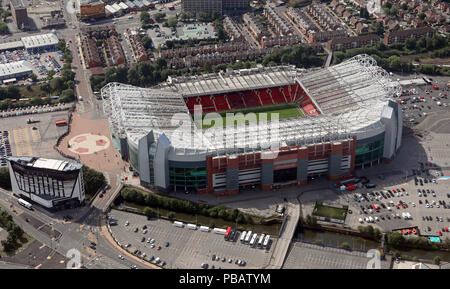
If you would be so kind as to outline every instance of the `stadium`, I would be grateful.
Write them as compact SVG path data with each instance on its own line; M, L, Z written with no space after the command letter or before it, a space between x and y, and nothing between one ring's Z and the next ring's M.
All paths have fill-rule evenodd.
M257 186L264 190L291 185L305 185L310 177L325 176L333 180L354 171L356 167L362 167L392 159L401 145L402 127L402 110L394 99L401 93L400 83L391 80L383 69L377 66L374 59L366 55L359 55L337 65L308 71L290 66L261 67L194 76L170 78L166 82L152 88L141 88L118 83L110 83L101 89L104 113L108 116L114 143L123 156L139 174L140 181L143 186L164 191L186 191L203 193L234 194L243 189Z

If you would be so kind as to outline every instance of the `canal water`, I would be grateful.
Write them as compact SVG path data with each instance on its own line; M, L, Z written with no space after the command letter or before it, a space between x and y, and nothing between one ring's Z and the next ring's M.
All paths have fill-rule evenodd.
M308 229L303 229L296 232L298 241L305 241L311 243L316 243L320 242L321 244L335 247L339 247L344 242L348 243L352 249L362 251L379 248L380 243L370 240L355 236L325 231L320 231ZM440 251L432 251L417 249L404 250L392 249L394 251L398 251L402 255L406 255L412 257L416 256L417 258L427 260L433 260L438 255L442 261L450 262L450 252Z
M214 218L200 215L196 215L188 214L180 212L171 212L174 213L174 219L187 223L191 223L199 225L208 226L212 223L214 223L214 227L219 228L225 228L229 226L237 229L242 231L246 231L250 230L258 234L262 233L277 237L279 232L282 225L281 222L268 225L254 224L242 224L230 221L228 221L218 218ZM133 211L137 213L142 212L145 206L141 206L127 202L123 202L118 208L127 209ZM161 216L167 217L170 211L165 209L159 208L151 208L154 210Z

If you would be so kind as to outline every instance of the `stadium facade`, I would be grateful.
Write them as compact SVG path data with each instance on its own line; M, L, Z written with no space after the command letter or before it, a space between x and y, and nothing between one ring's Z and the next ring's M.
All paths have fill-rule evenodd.
M85 196L84 184L82 170L82 164L74 162L33 157L7 157L13 194L25 199L33 201L50 210L59 210L77 207L83 203Z
M366 166L387 159L392 159L401 145L402 127L402 111L394 97L399 95L401 88L398 82L392 81L384 70L377 66L374 59L366 55L359 55L344 62L327 68L308 71L289 66L261 67L196 76L169 78L167 82L153 88L141 88L112 82L101 89L104 111L108 115L114 142L123 156L139 174L141 185L165 191L196 191L201 193L234 194L243 188L258 186L264 190L292 184L302 185L308 182L309 177L324 175L333 180L354 171L356 167ZM221 122L225 112L280 112L279 118L273 117L266 121L260 115L255 119L245 117L236 125L207 125L213 120ZM298 110L298 116L283 116L280 109L285 104Z

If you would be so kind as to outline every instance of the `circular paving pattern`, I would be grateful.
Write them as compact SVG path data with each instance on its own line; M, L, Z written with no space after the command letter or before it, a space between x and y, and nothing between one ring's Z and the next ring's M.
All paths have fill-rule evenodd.
M75 153L80 154L92 154L108 148L110 146L110 142L108 138L102 135L95 135L90 133L78 135L69 140L69 150Z

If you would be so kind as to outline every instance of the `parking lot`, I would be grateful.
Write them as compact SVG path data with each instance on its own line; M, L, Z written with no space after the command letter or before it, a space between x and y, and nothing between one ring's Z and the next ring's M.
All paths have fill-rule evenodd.
M248 245L240 243L239 239L235 242L225 241L223 235L197 230L189 230L186 226L183 228L175 227L171 222L158 219L149 220L144 216L134 214L116 210L112 210L109 216L118 221L117 225L111 227L113 235L122 246L129 244L128 250L131 251L139 250L146 255L143 259L148 260L152 257L161 259L160 266L163 261L167 264L163 268L200 269L202 263L208 264L208 267L233 269L244 268L259 268L267 266L271 257L274 244L270 247L269 251L258 248L253 248ZM234 263L239 259L246 262L246 266L240 266ZM212 261L213 254L220 258L218 261ZM143 234L143 225L147 225L147 233ZM154 247L153 249L151 239L154 239ZM125 221L129 221L129 225L125 226ZM169 247L165 246L165 242L169 242ZM135 228L139 228L138 232L134 232Z
M67 126L56 126L54 121L61 120L68 120L68 111L57 111L53 112L2 118L2 127L0 130L8 130L10 148L13 156L36 156L50 158L62 158L53 148L57 141L58 137L67 131ZM37 122L28 123L29 118Z
M400 100L403 113L404 125L411 127L420 123L430 113L441 111L448 111L448 107L450 107L450 102L448 99L449 90L447 86L449 79L448 77L435 76L431 78L432 83L424 85L412 85L403 87L405 93L398 99ZM413 76L404 77L398 76L400 79L412 79ZM421 79L421 75L416 78ZM430 79L427 75L426 79ZM394 79L397 76L393 76Z
M417 178L424 184L416 186L414 180L407 183L396 186L385 187L380 191L375 190L359 193L363 196L358 203L355 199L348 201L354 204L356 214L350 215L348 222L352 224L358 223L367 223L367 217L371 217L375 219L371 223L375 222L384 230L388 231L399 229L414 227L418 227L420 235L431 235L435 236L440 234L444 237L450 237L450 233L446 232L445 228L448 228L450 224L450 195L448 195L448 190L433 182L423 183L424 178L428 181L433 178L423 174ZM403 216L403 212L412 216L410 218ZM350 198L349 194L345 194L343 198ZM373 209L374 204L378 207L377 210Z
M370 259L368 258L366 253L355 251L348 251L346 250L328 247L324 247L317 245L297 242L292 245L292 247L282 268L289 269L366 269ZM386 261L381 261L381 269L388 269L389 265Z

